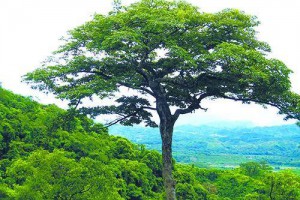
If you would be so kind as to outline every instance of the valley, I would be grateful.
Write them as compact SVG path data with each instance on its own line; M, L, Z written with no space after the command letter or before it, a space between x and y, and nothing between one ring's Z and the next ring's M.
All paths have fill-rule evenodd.
M237 126L229 127L224 124L220 124L217 126L190 126L188 125L176 127L174 131L173 146L173 155L177 162L194 164L203 167L232 168L237 167L240 163L254 161L258 162L262 161L266 162L276 168L296 168L300 167L300 128L296 125L289 125L265 127L245 127ZM122 136L136 143L143 144L148 148L160 151L161 145L161 141L158 129L139 126L129 127L117 125L110 128L110 134Z

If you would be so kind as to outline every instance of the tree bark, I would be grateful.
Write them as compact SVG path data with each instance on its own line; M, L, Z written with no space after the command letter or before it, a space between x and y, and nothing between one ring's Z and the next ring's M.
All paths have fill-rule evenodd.
M166 196L166 200L175 200L176 198L175 187L175 182L173 178L172 171L172 142L173 130L176 119L172 115L169 107L165 101L158 99L157 100L157 110L160 120L160 125L159 125L162 142L162 158L163 166L162 173L163 177Z
M162 172L164 181L164 185L166 194L166 199L169 200L175 200L176 198L175 185L176 184L172 174L172 139L174 123L171 121L166 121L161 120L160 127L160 132L162 140L162 149L163 167Z
M151 82L151 88L155 96L156 100L156 110L159 116L160 122L159 126L162 142L162 165L163 163L162 172L166 197L167 200L176 200L176 196L175 187L176 184L172 174L172 141L173 131L174 125L179 115L173 116L171 112L170 108L166 100L164 88L157 82Z

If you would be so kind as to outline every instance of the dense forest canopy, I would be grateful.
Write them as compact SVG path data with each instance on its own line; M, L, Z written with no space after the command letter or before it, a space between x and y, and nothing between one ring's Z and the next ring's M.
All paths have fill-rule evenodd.
M155 151L150 151L139 145L134 144L123 138L108 135L106 128L81 115L75 115L59 108L54 105L41 105L27 97L19 96L1 88L0 89L0 199L40 200L49 199L110 199L114 200L121 199L136 200L165 199L164 195L161 169L162 165L161 155ZM176 191L177 199L182 200L227 200L278 199L300 199L300 176L290 171L272 172L271 168L264 163L251 163L241 164L239 168L233 170L203 169L190 165L174 164L174 177L177 182Z
M278 108L280 114L284 114L285 119L295 118L300 120L300 96L292 91L289 76L291 72L284 63L277 59L269 58L270 47L267 43L257 40L255 28L259 23L256 18L234 9L227 9L214 14L201 12L194 6L184 1L148 0L142 0L127 7L122 6L119 1L115 1L115 9L106 15L96 14L92 20L70 31L65 43L56 53L58 60L51 59L44 66L25 76L25 80L38 89L56 94L60 98L70 100L70 105L76 108L86 99L96 97L102 99L108 97L112 98L116 105L88 107L82 107L80 110L91 115L108 114L116 114L120 116L113 124L119 122L125 125L144 123L149 126L158 126L153 120L151 111L156 111L159 117L159 125L162 142L162 151L163 165L162 169L164 184L168 200L176 199L175 184L172 173L172 142L174 125L180 115L190 113L198 109L207 110L201 106L204 99L226 99L248 103L252 102L265 106L269 105ZM138 95L131 94L119 94L122 87L135 91Z

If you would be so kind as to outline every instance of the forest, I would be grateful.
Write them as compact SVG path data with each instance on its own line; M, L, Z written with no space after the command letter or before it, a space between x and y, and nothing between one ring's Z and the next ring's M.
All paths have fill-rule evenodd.
M42 105L34 101L29 97L22 97L0 87L0 199L40 200L45 199L126 199L137 200L148 199L165 199L162 178L162 165L161 154L155 150L149 150L143 145L134 144L127 139L109 134L107 128L72 110L63 110L54 105ZM201 168L191 164L183 164L179 162L173 162L174 175L176 182L176 195L178 200L231 200L244 199L248 200L269 199L273 200L300 199L300 177L295 170L281 170L276 172L265 162L253 162L243 163L237 168L228 170L213 168Z

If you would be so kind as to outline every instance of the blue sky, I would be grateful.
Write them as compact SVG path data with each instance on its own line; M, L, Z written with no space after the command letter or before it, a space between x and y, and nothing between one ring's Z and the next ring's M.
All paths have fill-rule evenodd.
M60 43L59 38L67 33L67 31L89 20L94 13L105 13L111 10L112 0L38 0L0 0L0 77L3 87L20 94L34 97L43 103L55 103L66 109L66 104L54 99L53 96L47 96L37 91L31 90L29 86L21 82L21 76L30 71L35 70L45 58L50 55L52 51L56 50ZM300 93L300 68L298 60L300 53L300 11L300 2L293 0L192 0L187 1L198 6L202 11L211 12L216 12L226 8L237 8L244 11L249 14L256 15L262 24L257 28L259 39L268 42L272 48L272 54L269 56L277 58L285 62L294 72L291 78L294 92ZM217 121L249 121L256 125L276 125L284 123L281 116L277 115L277 109L271 108L266 110L256 105L243 105L239 103L221 100L213 102L208 101L203 104L209 109L205 114L202 110L180 118L178 124L200 124ZM123 4L131 4L134 0L123 0Z

